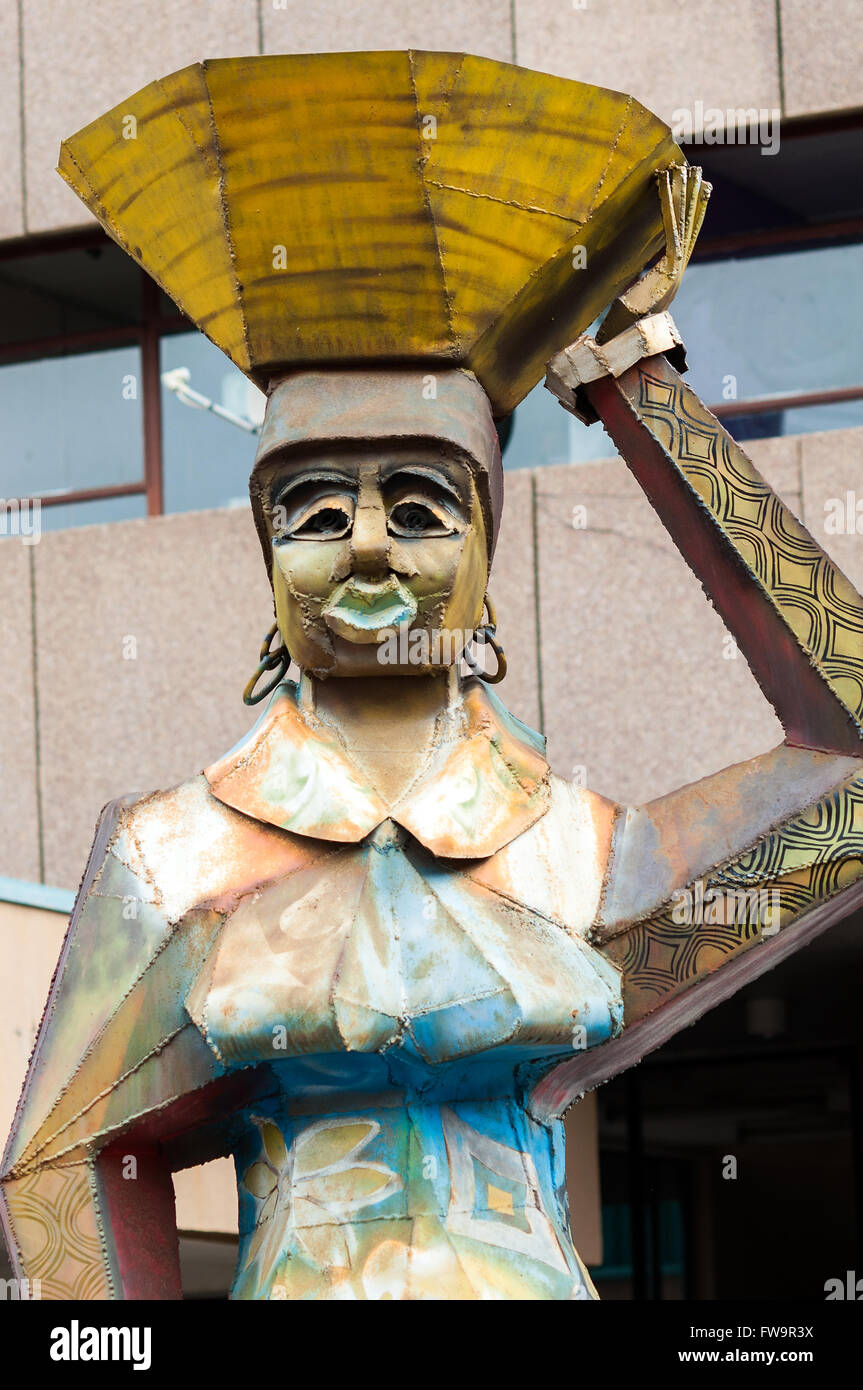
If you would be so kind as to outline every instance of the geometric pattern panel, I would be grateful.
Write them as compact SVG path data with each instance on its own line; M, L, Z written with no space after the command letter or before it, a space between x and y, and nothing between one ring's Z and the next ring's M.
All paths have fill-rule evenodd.
M98 1213L92 1183L92 1168L87 1162L47 1169L4 1184L3 1192L22 1265L31 1284L39 1280L39 1296L46 1299L67 1300L106 1300L112 1298L112 1284L108 1275L98 1229Z
M649 362L641 364L638 409L692 488L696 491L719 526L835 694L860 723L863 719L863 599L793 514L767 486L745 454L721 428L692 390L684 383L652 370Z

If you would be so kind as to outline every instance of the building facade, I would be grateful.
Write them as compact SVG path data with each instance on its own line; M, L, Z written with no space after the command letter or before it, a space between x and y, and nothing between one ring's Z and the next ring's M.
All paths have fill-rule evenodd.
M483 0L478 4L265 0L97 0L85 7L17 0L0 14L0 541L0 928L4 949L0 1123L7 1129L69 910L102 804L121 793L169 786L206 765L243 735L251 720L240 696L271 618L271 598L245 496L260 402L243 379L104 236L55 172L59 141L154 78L202 58L262 53L413 47L468 51L629 92L669 122L715 188L700 244L673 311L688 348L691 379L772 484L859 588L863 583L863 354L858 343L863 295L863 8L850 0ZM825 1281L861 1264L861 1039L854 996L861 982L860 924L851 919L572 1113L570 1197L579 1240L607 1297L821 1295ZM503 697L518 716L547 733L552 768L624 804L637 804L776 745L783 732L724 628L599 427L581 427L539 386L515 412L505 452L507 503L492 586L510 666ZM189 1293L215 1296L227 1286L236 1213L229 1171L217 1165L176 1179ZM241 423L188 407L164 377L186 368L189 386Z

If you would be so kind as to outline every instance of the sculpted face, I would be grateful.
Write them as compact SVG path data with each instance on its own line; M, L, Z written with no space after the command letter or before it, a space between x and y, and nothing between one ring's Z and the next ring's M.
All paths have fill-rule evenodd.
M430 439L412 444L321 447L306 455L276 456L262 468L261 491L272 553L272 575L278 629L298 665L319 675L352 676L419 674L453 664L481 618L488 571L488 551L483 513L473 473L457 450Z

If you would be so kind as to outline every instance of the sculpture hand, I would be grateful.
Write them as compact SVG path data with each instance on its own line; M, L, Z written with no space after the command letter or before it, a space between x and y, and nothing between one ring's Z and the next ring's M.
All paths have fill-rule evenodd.
M581 350L564 350L555 392L571 411L598 417L730 632L785 729L786 741L775 750L618 816L605 895L594 928L594 941L623 973L624 1036L568 1070L553 1103L620 1070L847 913L863 898L863 599L660 350L627 366L622 347L632 345L631 323L627 337L593 354L594 360L608 359L620 375L572 372ZM616 304L618 313L657 308L670 301L693 238L681 232L675 208L695 207L690 232L700 217L701 194L682 197L672 176L665 194L672 231L664 260Z
M605 343L639 319L665 310L674 298L691 255L703 222L712 186L703 179L701 169L683 164L658 172L657 179L666 242L663 256L613 303L597 334L597 342Z

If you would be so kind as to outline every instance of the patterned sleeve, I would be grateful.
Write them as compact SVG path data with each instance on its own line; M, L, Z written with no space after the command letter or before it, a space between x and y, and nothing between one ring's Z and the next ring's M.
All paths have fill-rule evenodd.
M215 1079L216 1061L187 1016L178 982L204 958L217 921L215 913L199 912L175 927L161 910L158 887L137 874L125 860L122 845L128 808L117 801L104 810L60 956L0 1173L0 1210L22 1295L46 1299L180 1297L173 1191L166 1139L183 1125L182 1099ZM199 1100L197 1120L203 1123L207 1108Z
M626 1022L630 1025L730 964L752 947L769 945L771 961L779 956L778 934L795 927L798 945L811 929L849 911L863 866L863 599L790 510L768 486L747 456L662 355L642 361L616 380L608 376L585 387L587 397L682 554L722 617L786 730L785 746L630 814L616 836L609 890L596 929L596 940L623 972ZM752 956L736 985L768 963ZM674 859L673 874L656 873L657 846L663 865Z

